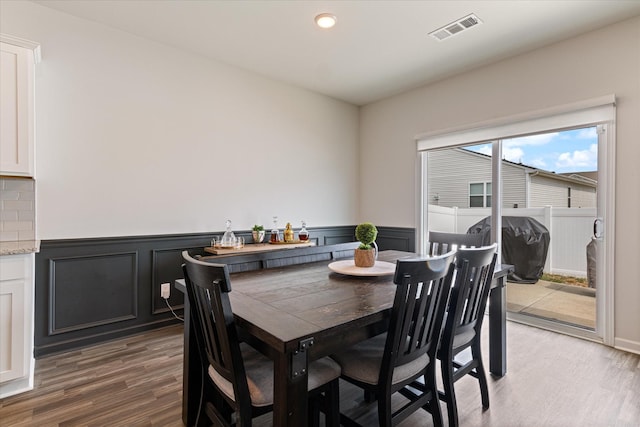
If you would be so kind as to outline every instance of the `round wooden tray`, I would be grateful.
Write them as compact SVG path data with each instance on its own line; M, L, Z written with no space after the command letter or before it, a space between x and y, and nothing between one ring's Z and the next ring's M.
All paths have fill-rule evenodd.
M328 267L333 271L341 274L355 276L380 276L391 275L395 273L396 264L384 261L376 261L374 267L356 267L353 259L336 261L329 264Z

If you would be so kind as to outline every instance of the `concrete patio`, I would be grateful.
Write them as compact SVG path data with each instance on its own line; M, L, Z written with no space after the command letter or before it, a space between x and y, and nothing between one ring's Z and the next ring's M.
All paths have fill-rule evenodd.
M507 283L507 311L515 312L553 320L580 327L591 329L595 329L596 307L595 289L540 280L535 284Z

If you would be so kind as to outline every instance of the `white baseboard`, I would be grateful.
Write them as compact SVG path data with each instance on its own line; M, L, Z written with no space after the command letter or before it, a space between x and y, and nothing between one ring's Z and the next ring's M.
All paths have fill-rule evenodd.
M615 348L621 350L637 354L640 354L640 342L623 339L619 338L615 338L614 345Z
M18 379L10 381L1 385L0 386L0 400L10 396L29 391L34 389L33 376Z

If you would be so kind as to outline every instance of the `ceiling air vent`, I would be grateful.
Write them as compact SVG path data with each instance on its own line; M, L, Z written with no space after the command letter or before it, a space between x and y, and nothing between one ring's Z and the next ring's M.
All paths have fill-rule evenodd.
M471 14L454 22L448 24L428 34L437 40L440 41L444 40L452 36L460 33L479 24L483 23L476 15Z

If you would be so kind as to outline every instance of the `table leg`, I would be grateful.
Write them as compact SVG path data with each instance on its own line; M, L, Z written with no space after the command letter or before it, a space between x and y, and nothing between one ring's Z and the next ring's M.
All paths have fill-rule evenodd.
M506 374L506 280L506 276L495 279L498 281L497 286L491 290L489 297L489 348L490 372L495 375L501 377Z
M274 426L302 427L307 426L308 397L307 388L307 362L304 371L295 376L291 375L293 364L293 355L289 353L285 353L275 359L274 364L274 399L273 422Z

